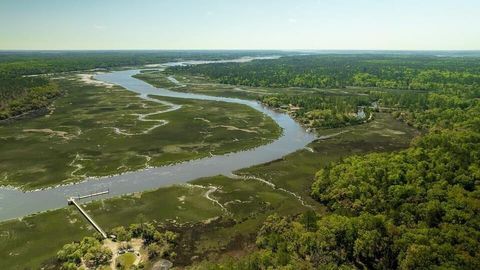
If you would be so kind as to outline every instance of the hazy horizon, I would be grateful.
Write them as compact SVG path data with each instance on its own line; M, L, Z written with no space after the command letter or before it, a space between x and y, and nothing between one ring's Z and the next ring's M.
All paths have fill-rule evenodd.
M11 1L0 2L0 50L213 50L257 50L314 51L474 51L480 49L480 17L476 15L480 9L480 2L472 0L429 0L423 1L403 0L380 1L376 0L314 0L292 1L288 0L264 1L178 0L155 1L151 0L135 1L122 0L118 1L60 1L56 0L36 1L23 0Z

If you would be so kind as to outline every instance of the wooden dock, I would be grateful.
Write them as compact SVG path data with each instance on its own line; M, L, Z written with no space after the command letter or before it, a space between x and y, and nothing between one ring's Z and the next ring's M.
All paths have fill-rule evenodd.
M74 197L70 197L75 199L78 200L88 198L96 196L105 195L103 194L107 194L109 193L108 189L107 191L105 191L89 194L81 196Z
M108 193L108 191L102 191L104 192L100 192L83 196L71 197L67 200L68 204L73 204L81 213L92 225L102 236L104 239L108 238L107 234L105 232L86 212L76 200L102 195Z

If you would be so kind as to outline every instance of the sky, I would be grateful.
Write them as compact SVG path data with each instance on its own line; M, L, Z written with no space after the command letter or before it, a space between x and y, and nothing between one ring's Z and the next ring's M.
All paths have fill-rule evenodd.
M255 49L310 50L480 50L480 0L135 0L0 0L0 50L58 50L165 49Z

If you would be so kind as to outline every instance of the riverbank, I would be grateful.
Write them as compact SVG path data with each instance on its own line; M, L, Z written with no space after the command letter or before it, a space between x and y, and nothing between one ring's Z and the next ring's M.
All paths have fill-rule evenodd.
M131 171L177 163L194 159L252 148L269 142L280 136L281 130L273 121L252 109L241 105L204 101L156 97L149 100L144 100L119 87L85 84L85 76L81 77L81 82L75 82L76 76L72 76L67 80L57 80L62 89L68 89L68 94L56 100L55 109L52 113L40 117L24 119L0 127L0 157L1 163L0 186L11 186L30 191L55 186L69 184L82 181L86 178L116 175ZM221 128L227 121L237 129ZM242 131L254 127L256 133L252 134ZM209 123L197 120L197 118L208 119ZM144 143L147 141L155 142L154 146ZM41 156L30 154L41 152ZM42 132L48 130L52 132Z
M303 149L274 161L235 172L243 178L215 177L205 178L193 181L188 185L176 185L147 192L89 203L85 205L85 209L106 231L118 225L127 225L140 222L149 222L178 231L181 236L181 246L176 265L187 265L198 258L213 257L230 252L234 253L249 247L260 225L269 214L289 215L302 212L310 208L303 205L297 196L320 212L324 210L323 206L312 200L309 195L309 188L318 169L333 161L354 154L361 154L373 151L390 151L407 147L412 137L417 134L415 130L395 120L389 114L380 114L375 120L364 125L330 131L326 131L325 135L346 131L336 136L316 141L308 145L309 149ZM0 223L0 257L5 258L5 265L17 270L26 267L37 268L41 265L51 265L56 251L64 244L94 233L86 221L71 207ZM210 199L205 195L213 186L216 190L207 194ZM272 184L276 187L258 180L260 179Z
M276 159L303 147L314 139L314 135L305 132L302 127L287 115L272 111L255 102L238 99L233 99L180 93L154 87L131 76L139 72L135 70L127 70L98 75L98 79L121 86L135 92L150 104L158 100L153 95L161 95L163 100L168 100L172 101L176 99L181 103L212 102L229 109L236 108L260 114L261 118L251 117L233 110L223 113L214 106L209 106L206 110L198 107L199 113L190 118L170 112L168 114L177 120L169 123L180 123L180 127L184 128L186 132L180 133L176 130L168 128L158 135L176 139L186 138L190 143L195 137L206 143L212 143L213 147L217 147L219 141L223 140L231 146L240 146L246 137L258 140L258 134L242 131L250 128L255 121L268 121L278 127L282 128L283 132L279 139L272 142L263 139L259 140L261 146L249 150L221 155L214 155L209 152L210 157L191 160L175 164L119 174L110 177L90 178L72 185L63 185L53 188L25 193L7 188L0 188L1 201L4 207L0 212L0 218L4 220L17 217L21 217L31 213L59 208L63 206L66 197L110 189L110 193L106 196L113 197L131 193L154 189L176 183L183 183L201 177L206 177L222 174L228 174L236 170ZM212 110L220 123L216 124L215 128L222 127L224 123L235 123L237 130L221 129L229 135L217 138L211 133L206 139L204 135L205 121L198 121L198 115ZM152 145L146 144L144 140L138 140L136 144L127 143L123 136L120 144L108 136L104 144L111 145L117 152L119 147L127 148L124 152L138 151L143 148L152 149ZM102 169L107 168L118 169L119 167L112 168L112 164L108 162L104 163L86 159L76 154L72 165L75 173L84 170L83 164L76 164L83 161L98 166ZM193 119L198 127L198 133L189 132L194 126L189 123ZM261 128L256 132L267 132L271 135L279 135L270 132L271 129L261 130L267 126L256 125ZM105 153L98 150L99 145L89 145L93 153ZM123 161L122 155L107 155L115 161ZM141 166L145 166L145 153L140 156L134 153L136 158L141 158ZM101 123L100 129L104 132L112 129L105 129L105 123ZM95 115L103 111L104 107L96 108ZM103 91L121 91L114 87ZM138 119L138 112L129 118ZM186 151L190 155L199 153L194 151ZM145 109L143 105L139 104L135 108ZM129 102L129 99L120 99L124 102ZM111 114L111 106L106 113ZM96 132L88 134L100 135ZM48 144L41 144L43 148ZM232 132L237 133L233 137ZM59 155L53 155L56 159ZM133 127L138 128L139 124ZM161 116L166 117L166 113Z

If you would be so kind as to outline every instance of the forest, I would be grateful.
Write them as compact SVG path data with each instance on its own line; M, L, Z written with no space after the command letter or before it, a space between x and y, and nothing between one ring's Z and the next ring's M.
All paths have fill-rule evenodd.
M478 186L480 176L479 119L457 123L453 129L436 129L413 143L412 147L404 151L393 153L370 154L363 156L353 156L319 171L312 186L312 197L328 207L328 213L323 215L310 212L294 217L271 216L259 231L256 242L258 250L240 260L229 260L220 265L205 262L200 268L214 269L312 269L478 269L480 265L480 200Z
M393 89L437 90L440 89L460 87L469 87L478 89L480 82L480 68L478 64L480 57L438 57L425 55L417 56L401 55L397 56L387 55L349 55L341 54L337 55L329 54L327 55L312 55L284 57L277 60L255 61L244 63L230 63L215 65L201 65L172 68L172 72L179 73L202 74L226 84L271 87L297 87L320 88L344 88L349 86L374 87Z
M337 74L334 84L328 86L359 85L359 79L374 78L376 82L362 83L362 86L376 86L366 90L370 98L378 101L380 106L388 107L395 117L425 131L426 135L416 138L406 150L388 153L375 153L359 156L351 156L319 170L311 186L311 196L327 208L327 213L320 215L312 211L298 216L281 217L274 214L268 218L256 238L257 251L244 257L240 260L228 259L219 264L206 261L199 269L480 269L480 100L478 78L480 63L478 59L448 58L430 59L380 58L375 60L368 56L344 57L319 56L312 59L304 58L305 64L297 58L285 59L269 68L265 62L228 65L215 73L208 65L183 68L187 72L200 72L223 80L232 74L232 83L295 86L298 81L281 80L282 76L262 81L264 74L281 74L285 70L301 73L316 70L319 78L326 74ZM402 88L405 90L384 91L386 79L395 83L387 88ZM346 68L347 58L351 60L350 69ZM324 87L317 83L313 83L313 87ZM352 74L351 70L357 70L362 73ZM371 78L359 74L369 73ZM252 68L252 73L247 72L247 67ZM428 90L424 91L411 91L411 89ZM337 73L340 68L347 70ZM259 66L267 68L263 72Z
M62 93L57 84L45 78L39 77L20 77L2 76L0 73L0 120L6 119L15 116L28 112L34 111L48 106L53 99Z

